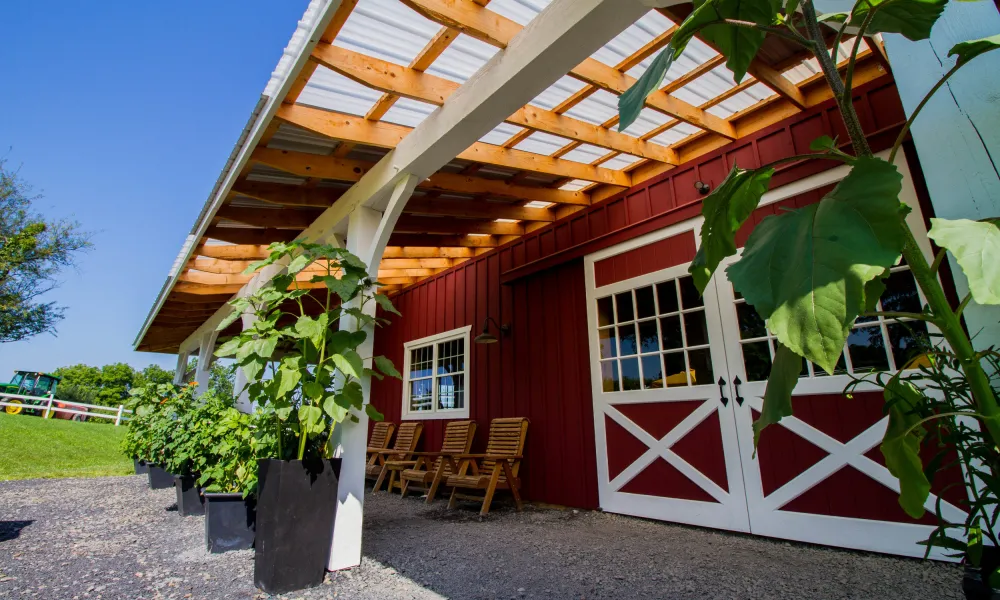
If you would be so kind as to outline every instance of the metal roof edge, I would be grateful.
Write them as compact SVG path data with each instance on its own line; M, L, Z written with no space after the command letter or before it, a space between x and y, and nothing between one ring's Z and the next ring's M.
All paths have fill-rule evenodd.
M153 305L145 318L142 328L133 342L133 351L137 349L177 280L182 269L176 266L186 264L197 245L192 240L200 239L210 224L212 218L229 192L236 178L248 161L250 154L261 138L266 127L270 123L295 80L306 64L312 51L340 5L339 0L312 0L306 9L254 109L201 211Z

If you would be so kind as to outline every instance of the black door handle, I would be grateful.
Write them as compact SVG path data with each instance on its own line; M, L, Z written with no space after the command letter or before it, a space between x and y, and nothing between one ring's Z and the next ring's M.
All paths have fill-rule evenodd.
M729 399L725 396L724 386L726 385L726 381L720 376L718 381L718 385L720 390L720 399L723 405L724 406L728 406Z
M738 405L742 406L744 399L740 394L739 387L742 383L742 382L738 376L734 379L735 395L735 399Z

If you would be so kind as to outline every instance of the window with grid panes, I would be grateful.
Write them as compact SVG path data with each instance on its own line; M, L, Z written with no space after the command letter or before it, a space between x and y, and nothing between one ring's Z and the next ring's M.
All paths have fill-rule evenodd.
M603 391L608 393L696 385L713 384L713 375L704 303L689 275L622 292L597 299L598 334Z
M467 417L469 413L467 398L468 381L467 360L470 327L455 330L409 342L404 345L404 382L403 415L408 418L446 418Z
M879 317L859 317L847 340L845 348L835 369L834 375L853 374L860 375L874 371L890 371L916 367L910 362L922 353L929 343L928 331L925 322L916 320ZM775 350L775 338L766 330L764 321L750 305L734 290L736 311L740 332L742 355L748 381L767 380ZM921 312L922 304L915 281L908 267L904 264L891 269L886 288L877 308L877 312ZM828 376L824 370L804 360L801 377L817 377Z

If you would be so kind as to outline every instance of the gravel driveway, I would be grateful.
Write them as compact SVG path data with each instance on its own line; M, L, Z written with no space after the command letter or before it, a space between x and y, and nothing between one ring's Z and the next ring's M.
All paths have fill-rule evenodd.
M365 557L361 568L329 576L325 586L285 596L290 599L343 598L363 600L381 598L616 598L755 598L960 598L961 570L956 566L828 549L715 532L600 513L531 509L519 514L497 506L484 523L472 507L448 512L443 501L428 507L417 497L405 500L381 492L366 501ZM202 517L180 518L176 512L173 490L148 490L143 476L105 478L0 482L0 598L57 600L66 599L145 599L188 598L214 600L264 598L252 586L252 551L210 556L204 549Z

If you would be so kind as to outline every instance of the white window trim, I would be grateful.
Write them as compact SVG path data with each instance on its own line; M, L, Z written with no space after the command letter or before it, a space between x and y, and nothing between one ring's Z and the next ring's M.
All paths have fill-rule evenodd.
M402 420L433 420L469 418L471 399L471 359L470 336L472 325L409 341L404 344L404 357L402 407ZM441 410L437 408L437 386L432 384L433 402L434 409L430 411L410 411L410 365L411 349L420 346L432 345L433 350L432 359L435 372L437 359L437 343L454 339L464 339L465 366L464 373L465 389L464 406L460 409L453 409Z

